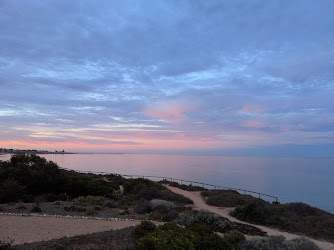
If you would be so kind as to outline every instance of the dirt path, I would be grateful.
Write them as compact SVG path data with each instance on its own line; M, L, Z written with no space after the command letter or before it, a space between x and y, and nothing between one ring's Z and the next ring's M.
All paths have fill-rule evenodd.
M255 226L266 232L269 235L282 235L286 237L286 239L290 240L294 238L301 237L300 235L285 232L275 229L269 228L264 226L256 225L244 222L239 220L234 217L230 216L229 213L233 208L221 208L207 205L202 198L200 192L183 190L178 188L165 185L168 189L175 193L177 193L189 198L194 201L193 209L198 210L202 210L211 212L219 215L223 217L227 218L232 221ZM329 242L321 241L312 239L305 237L311 240L323 249L328 250L334 250L334 244Z
M112 220L84 218L75 218L48 216L29 216L7 215L0 215L0 240L5 240L6 243L10 239L14 240L13 245L60 238L66 236L73 236L113 230L120 229L140 224L140 220Z

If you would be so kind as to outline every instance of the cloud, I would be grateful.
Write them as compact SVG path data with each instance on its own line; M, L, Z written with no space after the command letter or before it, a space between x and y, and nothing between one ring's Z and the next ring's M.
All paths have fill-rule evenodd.
M144 110L144 114L151 117L157 118L163 121L173 123L179 123L184 122L187 118L187 112L193 111L195 107L191 107L190 105L183 103L175 102L171 102L169 103L163 103L155 105L152 107L147 108Z
M97 142L105 143L103 135L112 143L113 137L130 147L155 148L167 141L166 147L196 147L211 148L226 147L228 141L230 145L242 147L258 143L266 144L297 143L318 143L333 140L333 118L334 64L334 20L332 13L334 6L333 1L254 1L250 2L240 1L225 2L219 1L177 1L157 2L125 1L121 3L106 1L93 2L89 1L26 2L5 0L0 2L0 123L1 129L0 138L31 141L31 135L46 131L50 133L42 139L52 141L64 131L62 140L75 140L83 136L95 147ZM261 138L257 143L254 138Z

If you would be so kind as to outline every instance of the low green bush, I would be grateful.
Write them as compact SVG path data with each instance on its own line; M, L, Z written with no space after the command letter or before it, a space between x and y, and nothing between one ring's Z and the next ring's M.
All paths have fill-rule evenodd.
M187 249L200 250L204 249L219 250L223 249L228 250L233 249L231 245L223 238L214 233L210 229L203 225L199 224L190 225L188 228L183 228L179 227L174 224L166 224L159 227L152 232L138 239L136 242L134 249L143 249L147 250L154 249L163 250L180 249Z
M136 239L137 239L141 238L150 233L154 231L156 228L155 224L153 222L145 220L146 221L142 221L140 225L136 226L132 232L132 236Z
M250 195L242 195L236 191L232 190L208 190L206 191L202 191L201 194L202 196L207 197L206 202L209 205L223 207L235 207L239 205L243 205L247 202L256 198Z
M240 249L242 249L242 243L246 241L244 234L237 230L232 230L224 234L224 239L228 242L233 246L235 250Z
M87 209L86 215L90 216L94 216L98 214L98 212L94 209L89 209L88 211Z
M34 213L38 213L42 212L41 208L37 205L34 205L30 211L30 212Z

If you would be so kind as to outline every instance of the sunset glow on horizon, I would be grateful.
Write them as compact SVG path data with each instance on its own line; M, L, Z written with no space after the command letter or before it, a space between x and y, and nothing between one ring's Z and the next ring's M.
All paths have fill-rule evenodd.
M27 1L5 0L0 3L0 148L51 150L64 150L74 152L174 153L240 155L334 156L334 1L123 1Z

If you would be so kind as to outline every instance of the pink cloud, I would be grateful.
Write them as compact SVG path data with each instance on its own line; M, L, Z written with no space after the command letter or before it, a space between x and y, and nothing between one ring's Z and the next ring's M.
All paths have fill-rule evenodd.
M245 113L250 114L262 114L266 112L267 110L267 108L263 106L259 105L251 104L247 104L242 107L244 108L242 108Z
M262 128L266 127L266 124L262 122L256 121L249 121L245 122L242 126L244 127L253 128Z
M166 103L158 105L153 107L149 107L144 110L144 114L151 117L157 118L166 122L175 123L177 123L184 122L187 118L185 113L191 111L195 108L187 104L175 102L176 103Z

